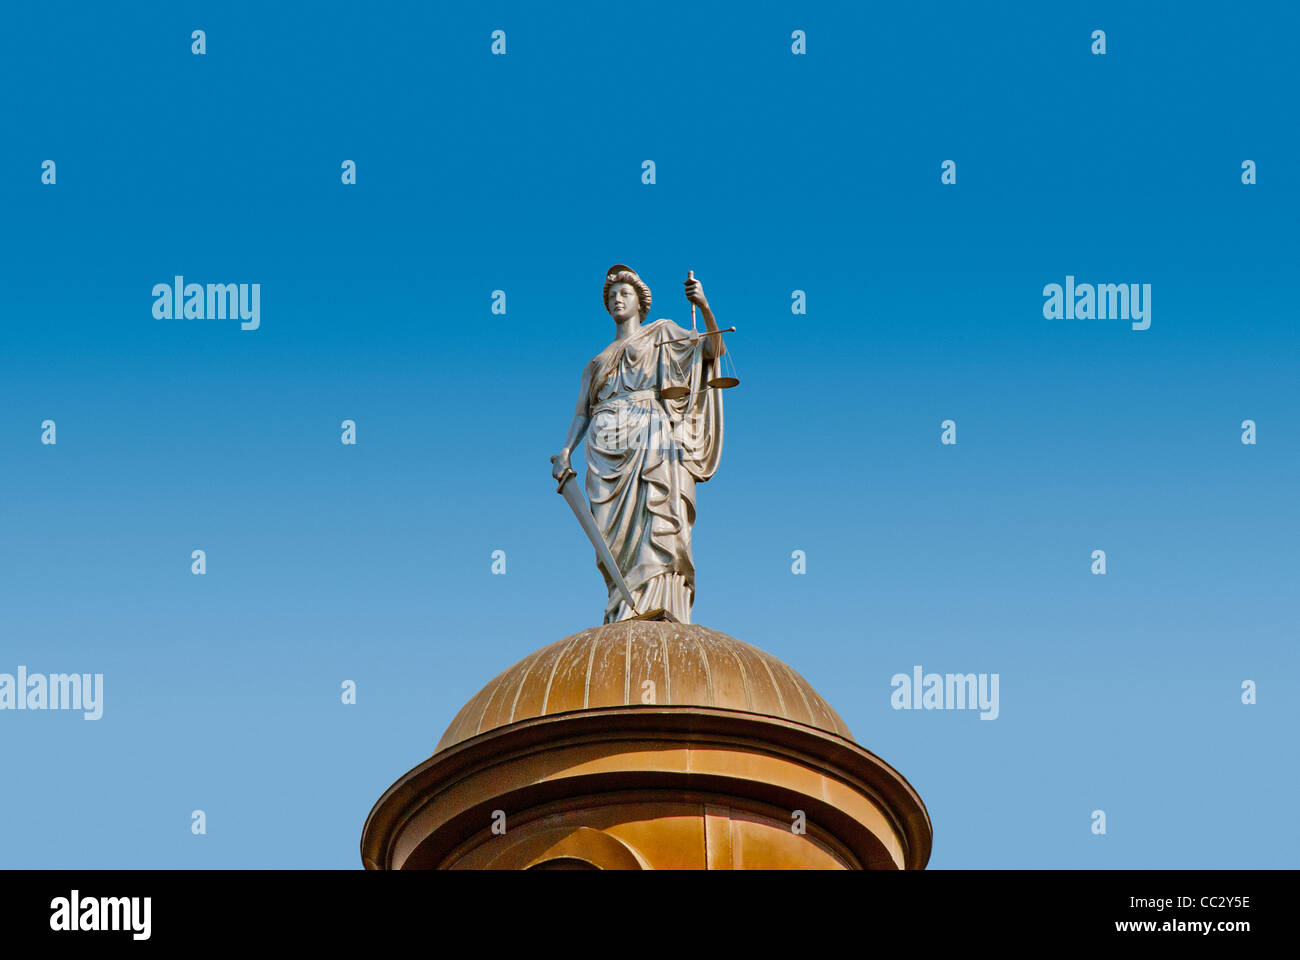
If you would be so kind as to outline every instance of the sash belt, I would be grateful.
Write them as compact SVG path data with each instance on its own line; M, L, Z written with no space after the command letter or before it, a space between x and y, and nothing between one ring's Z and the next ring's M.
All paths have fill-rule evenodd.
M625 392L612 395L598 402L592 409L592 415L607 407L614 405L616 401L625 400L630 402L649 399L658 397L659 392L657 388Z

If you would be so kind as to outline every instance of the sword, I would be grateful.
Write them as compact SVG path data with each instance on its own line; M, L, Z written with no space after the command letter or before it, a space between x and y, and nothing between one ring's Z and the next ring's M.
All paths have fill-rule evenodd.
M599 558L635 616L641 616L629 589L607 544L597 526L594 518L579 488L571 482L577 473L570 468L566 468L561 476L557 490L564 498L575 514L582 528L595 548ZM551 458L553 464L558 460L558 455Z

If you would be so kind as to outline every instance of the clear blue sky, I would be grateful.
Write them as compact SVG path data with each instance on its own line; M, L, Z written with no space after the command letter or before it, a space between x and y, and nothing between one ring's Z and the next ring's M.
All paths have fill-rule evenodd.
M429 754L458 707L494 675L534 649L600 621L605 593L587 544L550 478L584 364L613 333L597 296L608 264L631 263L654 289L654 315L690 322L680 282L694 268L730 340L743 384L727 395L723 466L699 494L696 620L783 657L837 708L860 742L905 773L935 820L934 867L1296 867L1300 861L1296 767L1299 408L1297 397L1297 9L1291 4L754 4L741 15L714 4L342 4L10 4L0 20L0 292L0 672L103 672L105 716L0 711L0 867L357 867L362 820L386 786ZM890 709L891 675L924 669L1000 674L1000 717ZM261 282L261 330L222 320L154 320L151 288L181 273L192 282ZM1152 284L1152 328L1110 320L1044 320L1042 287L1065 279ZM958 421L958 445L938 443L945 418ZM344 418L358 422L358 445L338 442ZM190 575L193 549L207 550L208 575ZM488 53L495 28L507 30L507 56ZM207 811L208 835L191 835L191 810ZM1089 573L1094 548L1108 552L1107 576ZM807 30L808 55L790 54L793 29ZM791 315L792 290L807 290L808 315ZM1244 418L1258 422L1258 445L1239 442ZM490 314L492 290L507 291L507 316ZM189 53L194 28L207 30L207 55ZM940 185L940 163L957 161L957 185ZM1091 835L1092 810L1106 810L1108 835ZM1107 55L1089 53L1094 28L1107 31ZM39 443L44 419L57 421L57 446ZM507 575L489 573L494 549L507 551ZM340 184L342 161L357 162L358 184ZM340 704L342 681L357 682L358 704ZM1258 185L1240 183L1245 159L1258 163ZM807 575L791 574L793 550L807 551ZM1258 704L1239 702L1246 679L1258 682ZM57 184L39 183L45 159L57 161ZM657 162L657 184L640 183L644 159Z

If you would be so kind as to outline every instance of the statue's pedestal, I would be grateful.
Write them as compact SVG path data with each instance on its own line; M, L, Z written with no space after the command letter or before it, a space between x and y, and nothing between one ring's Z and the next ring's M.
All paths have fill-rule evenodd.
M537 651L500 675L465 705L449 727L433 756L402 777L376 804L363 829L362 858L370 869L588 869L923 868L929 856L932 826L920 797L897 771L854 742L839 716L796 672L760 649L698 625L633 619L584 631Z

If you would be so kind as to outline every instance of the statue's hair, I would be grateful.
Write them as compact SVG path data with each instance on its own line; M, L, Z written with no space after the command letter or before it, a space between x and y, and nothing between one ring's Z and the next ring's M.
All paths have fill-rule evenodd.
M652 298L650 289L635 272L629 269L625 269L608 274L602 292L603 305L609 313L608 298L608 293L613 286L620 283L629 283L637 291L642 322L648 318L652 302Z

